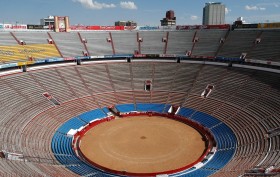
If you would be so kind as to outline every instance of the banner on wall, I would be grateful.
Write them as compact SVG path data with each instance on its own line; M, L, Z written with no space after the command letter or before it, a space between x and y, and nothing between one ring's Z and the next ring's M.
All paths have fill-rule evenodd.
M280 28L280 23L259 23L258 26L258 28Z
M79 25L73 25L69 27L71 28L69 29L74 30L87 30L87 26Z
M124 30L133 30L137 29L137 26L126 26L125 25Z
M27 25L23 24L15 24L17 25L11 24L0 24L0 29L20 29L18 30L23 29L27 29Z
M229 29L230 27L230 25L229 24L226 24L222 25L188 25L176 26L176 30L186 30L201 29Z
M161 30L176 30L176 26L162 26L158 28Z
M27 29L44 29L44 26L42 25L34 25L28 24L27 27Z
M106 30L110 31L119 30L123 30L126 28L123 26L85 26L77 25L75 26L71 26L70 29L73 30L101 30L106 31Z
M148 30L146 31L151 30L158 30L161 28L158 26L139 26L138 29L141 30Z
M12 24L3 24L3 28L6 29L12 29Z
M162 58L176 58L178 56L174 54L159 54L159 57Z
M16 25L12 25L12 29L27 29L27 25L23 24L19 24L21 25L18 24Z

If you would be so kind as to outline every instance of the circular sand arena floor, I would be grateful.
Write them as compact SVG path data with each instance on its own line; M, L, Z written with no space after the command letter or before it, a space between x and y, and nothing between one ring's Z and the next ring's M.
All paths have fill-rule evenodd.
M150 173L163 172L178 169L188 165L199 159L205 149L205 143L202 139L202 135L195 129L183 123L162 117L156 116L149 117L147 116L139 116L135 117L130 117L114 120L97 125L86 133L82 138L80 142L80 150L85 157L94 163L106 168L121 172L140 173Z

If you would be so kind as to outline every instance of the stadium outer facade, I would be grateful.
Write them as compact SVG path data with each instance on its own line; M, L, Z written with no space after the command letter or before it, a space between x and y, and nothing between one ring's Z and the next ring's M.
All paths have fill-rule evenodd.
M173 175L194 176L233 176L242 175L249 176L269 174L274 175L279 167L279 105L279 71L277 67L279 59L279 51L270 52L272 44L280 45L272 39L279 39L277 35L278 30L243 31L187 29L180 31L149 31L145 27L145 31L121 32L102 31L91 33L76 32L68 33L39 33L35 40L33 32L20 32L2 33L0 37L6 37L5 45L11 46L18 45L28 45L32 43L54 45L59 56L53 56L46 58L27 57L28 61L21 58L3 63L2 84L3 101L1 130L2 147L1 174L6 175L32 176L48 175L53 176L65 174L74 175L70 170L80 175L94 176L107 174L99 170L93 171L77 160L73 154L53 154L54 142L64 142L63 147L72 141L58 129L69 121L85 112L93 110L107 108L111 108L130 103L129 111L147 112L151 110L139 110L139 104L147 104L156 103L184 108L180 113L210 129L219 142L217 161L210 160L199 168ZM222 124L230 127L236 137L236 142L231 139L229 133L225 136L219 133ZM235 149L233 157L229 163L219 164L225 156L219 156L226 152ZM210 121L210 115L222 122L204 122L200 118L200 112ZM153 85L151 91L145 91L143 87L146 80L151 80ZM201 95L210 84L215 87L207 97ZM69 62L51 66L44 67L40 65L55 62ZM237 35L243 42L236 44L233 40ZM75 158L73 159L61 159L60 155ZM254 66L247 62L258 62L258 66ZM21 67L24 73L20 73L17 67ZM61 162L65 167L57 165ZM93 41L98 42L96 46ZM19 111L10 111L14 109Z

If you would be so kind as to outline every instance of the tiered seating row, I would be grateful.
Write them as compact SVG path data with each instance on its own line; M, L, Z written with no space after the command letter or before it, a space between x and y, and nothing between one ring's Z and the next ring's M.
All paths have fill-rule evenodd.
M217 150L214 156L210 161L206 163L207 164L200 169L196 170L199 171L204 169L209 170L208 173L211 174L224 167L232 158L235 152L237 144L237 140L235 136L233 131L225 124L219 120L207 114L197 111L193 109L185 108L181 108L177 114L191 119L201 124L210 129L214 136L217 144ZM192 171L190 174L184 175L187 176L193 176ZM195 173L193 174L197 173L199 172L193 172Z
M74 119L71 119L63 124L64 125L58 128L60 129L56 130L61 133L66 135L70 129L78 129L83 126L86 125L86 122L84 122L80 119L76 118L72 118Z
M236 30L232 31L222 30L187 30L185 31L171 31L167 32L159 31L140 31L142 32L133 31L111 32L111 37L109 32L100 31L96 32L91 32L49 33L55 42L63 57L68 57L83 56L83 53L88 49L90 55L111 55L115 50L115 54L133 54L135 50L139 50L137 35L143 40L140 44L141 53L146 54L161 54L165 53L165 48L167 54L171 54L184 55L193 48L192 54L193 56L214 57L218 51L217 56L239 58L242 53L247 53L246 59L254 59L279 62L279 51L274 49L280 46L278 39L279 37L279 30ZM25 41L27 45L41 44L48 44L47 40L50 38L46 32L13 32L13 33L17 39ZM17 42L9 32L0 32L0 46L18 46ZM225 37L227 32L229 34L220 50L219 48L221 39ZM260 43L254 44L257 38L261 39ZM195 44L193 40L196 35L198 40ZM81 40L81 39L86 39L85 47ZM5 60L4 62L12 62L15 60ZM163 42L162 39L168 39L167 43ZM112 37L112 42L106 41ZM51 56L57 56L57 52L54 54ZM27 58L23 58L20 60L27 60ZM45 55L41 57L49 57Z
M217 51L220 44L220 39L225 37L227 30L202 30L197 32L196 37L198 38L198 42L195 43L195 46L192 52L192 55L197 56L208 56L212 57L215 56L216 52Z
M49 37L47 33L37 32L13 32L13 33L16 37L19 41L20 40L24 41L27 45L32 44L48 44L48 41Z
M86 113L80 114L77 119L77 117L71 119L59 127L53 137L52 140L51 144L52 150L56 159L67 168L77 174L82 175L82 176L96 174L93 176L102 176L107 177L106 173L103 174L102 172L85 163L76 156L72 148L72 137L69 137L65 134L71 129L77 129L86 124L86 123L82 121L78 118L85 119L90 122L90 121L98 118L102 118L106 117L105 113L100 110L101 109L96 109Z
M99 174L101 172L99 172L82 161L77 157L76 156L71 146L72 144L72 138L70 138L64 135L57 132L53 137L52 143L52 147L53 153L54 153L56 158L60 163L64 165L70 170L78 174L84 176L93 173Z
M278 154L279 150L277 137L273 138L270 145L275 148L269 152L270 140L265 137L267 131L280 126L279 111L279 75L266 72L256 72L235 68L227 68L194 64L150 63L121 63L117 65L105 64L85 65L43 70L1 77L0 81L1 85L0 92L2 96L0 101L1 107L0 131L1 149L11 152L17 152L25 155L53 159L50 146L51 138L59 126L73 117L83 122L79 115L90 110L125 103L134 105L131 110L136 110L136 103L178 104L193 109L186 111L185 115L191 118L197 110L208 114L221 120L234 131L238 143L235 156L229 164L215 174L236 170L240 174L261 162L268 153L268 157L263 164L268 165L274 163L279 166ZM173 78L173 89L162 91L165 86L167 80L155 79L159 77L168 77L165 72L158 72L158 66L165 69L167 73L174 74L174 68L179 69ZM62 103L61 105L50 109L53 105L42 96L42 92L48 92ZM204 99L199 96L208 83L213 83L215 88L208 98ZM150 93L143 90L144 82L148 79L158 83ZM212 121L206 120L204 124L215 130ZM124 87L117 83L123 80ZM176 99L172 99L172 95L176 95ZM233 145L229 143L225 148ZM40 168L48 165L42 164ZM224 136L222 141L228 137Z
M0 35L0 45L3 46L10 45L8 46L16 45L18 44L16 40L14 39L10 33L11 32L1 32Z
M136 110L141 112L142 111L148 112L149 111L161 113L167 113L167 112L170 107L170 105L160 104L153 104L141 103L137 103L136 106Z
M170 54L186 55L188 51L191 51L193 44L193 38L196 31L195 30L192 30L188 31L175 31L169 32L168 42L167 47L167 53Z
M107 112L110 111L106 108L100 109L96 109L89 112L84 113L77 117L79 118L85 122L89 123L93 120L101 118L108 116L103 112L103 109L106 110Z
M261 40L259 44L256 45L253 50L249 53L248 54L248 58L263 60L266 60L279 62L279 58L280 54L279 50L275 50L280 47L280 43L278 39L280 38L279 32L278 30L274 30L268 31L264 30L266 31L263 31L260 37Z
M231 57L235 58L239 58L240 57L242 53L248 53L253 45L255 41L255 40L260 32L261 31L252 31L246 30L242 31L234 30L229 33L229 35L225 41L225 42L221 50L219 51L218 56Z
M57 46L61 52L63 57L68 57L83 56L83 51L86 51L77 33L50 33Z
M122 113L128 113L134 111L135 111L135 105L133 104L120 104L122 105L117 105L115 106L118 111Z

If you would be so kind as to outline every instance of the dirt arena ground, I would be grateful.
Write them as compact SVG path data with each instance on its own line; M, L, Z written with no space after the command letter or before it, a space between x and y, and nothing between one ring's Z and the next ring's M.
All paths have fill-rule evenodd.
M137 173L147 173L160 172L177 169L185 166L197 160L202 154L205 148L205 143L202 139L202 137L196 130L189 126L180 122L162 117L154 116L150 117L146 116L137 116L118 119L100 124L87 132L80 142L80 148L83 154L89 159L95 163L107 168L119 171L123 171Z

